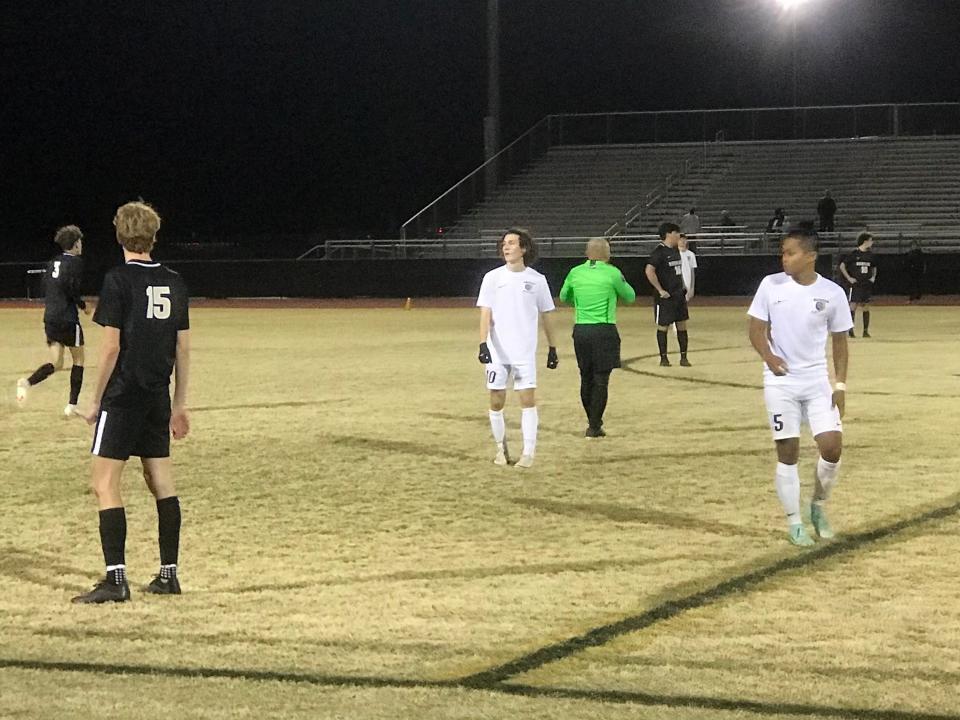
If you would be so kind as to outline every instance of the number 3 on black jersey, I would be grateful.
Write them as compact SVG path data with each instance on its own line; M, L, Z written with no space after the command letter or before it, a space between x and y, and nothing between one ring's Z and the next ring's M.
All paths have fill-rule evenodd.
M169 298L170 290L170 286L147 286L146 291L147 298L146 319L157 319L164 320L170 318L171 308L171 303Z

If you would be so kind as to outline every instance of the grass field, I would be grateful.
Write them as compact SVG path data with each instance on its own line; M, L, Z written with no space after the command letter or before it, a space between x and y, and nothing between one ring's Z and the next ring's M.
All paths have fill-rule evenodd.
M493 467L481 368L475 360L477 314L468 309L194 309L193 434L173 449L184 514L180 598L156 598L137 591L157 567L155 510L134 461L125 478L133 602L117 607L74 607L68 600L102 575L95 505L87 486L91 432L80 420L61 420L68 377L62 372L35 389L25 409L14 407L14 382L44 360L40 310L0 309L5 344L0 349L0 508L0 717L5 718L240 718L661 718L668 720L755 718L960 719L960 532L960 451L960 347L953 308L889 307L874 309L874 339L852 341L843 466L830 511L839 538L805 552L788 545L772 480L775 459L762 404L760 364L746 340L745 308L692 308L690 369L657 367L649 307L620 311L625 369L614 374L605 440L584 440L575 360L566 328L558 371L540 370L540 440L534 469ZM815 449L806 437L800 462L808 499ZM509 435L518 446L519 412L515 397L508 398ZM89 364L94 366L99 329L86 322Z

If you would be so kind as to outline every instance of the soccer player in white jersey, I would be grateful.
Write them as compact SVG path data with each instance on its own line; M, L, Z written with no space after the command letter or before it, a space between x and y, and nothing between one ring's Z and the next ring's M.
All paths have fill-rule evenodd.
M554 370L558 365L554 328L551 313L556 308L546 278L529 266L536 258L536 244L528 231L512 227L499 240L497 249L506 264L487 273L483 278L477 302L480 312L480 341L478 359L485 367L487 387L490 392L489 420L497 449L494 464L507 466L509 459L503 410L510 377L520 398L523 450L515 466L522 468L532 467L537 442L538 416L535 397L538 327L541 316L548 345L547 367Z
M824 508L837 479L842 447L842 418L844 411L848 357L847 334L853 324L845 293L837 284L819 275L815 268L819 243L811 225L789 230L782 243L782 264L784 272L766 276L762 281L748 311L750 341L764 362L764 397L778 457L775 479L777 493L786 515L790 542L800 547L813 545L814 541L804 527L800 512L799 441L801 422L806 420L819 450L810 517L819 538L828 539L834 536ZM826 353L827 335L832 338L835 385L830 385Z

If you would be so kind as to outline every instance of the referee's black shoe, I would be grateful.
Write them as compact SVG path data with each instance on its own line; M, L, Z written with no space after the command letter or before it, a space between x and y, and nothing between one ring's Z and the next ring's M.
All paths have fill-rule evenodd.
M597 438L606 437L606 434L602 427L598 428L588 427L585 432L584 437L589 438Z
M692 367L692 365L686 356L681 356L680 362L680 366L685 367Z
M106 578L97 583L90 592L72 598L71 602L75 604L99 604L111 602L125 602L131 600L131 595L128 583L125 581L119 584L112 583Z
M165 578L158 574L144 589L144 592L161 595L176 595L181 594L181 588L177 577Z
M661 356L659 365L662 367L667 367L671 366L671 364L667 356Z

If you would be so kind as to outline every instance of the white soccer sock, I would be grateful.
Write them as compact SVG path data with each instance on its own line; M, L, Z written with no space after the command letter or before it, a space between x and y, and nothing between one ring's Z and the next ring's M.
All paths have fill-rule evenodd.
M490 410L489 413L490 424L494 441L500 446L502 446L505 438L506 429L505 424L504 415L502 410L498 411Z
M776 490L782 506L787 517L787 521L790 526L802 522L800 514L800 478L797 464L789 465L778 462L776 467L775 482Z
M537 439L538 425L538 407L522 408L521 425L523 441L523 449L522 454L527 456L534 457Z
M840 462L833 463L826 461L821 456L818 460L815 477L816 481L813 503L821 504L827 501L837 480Z

